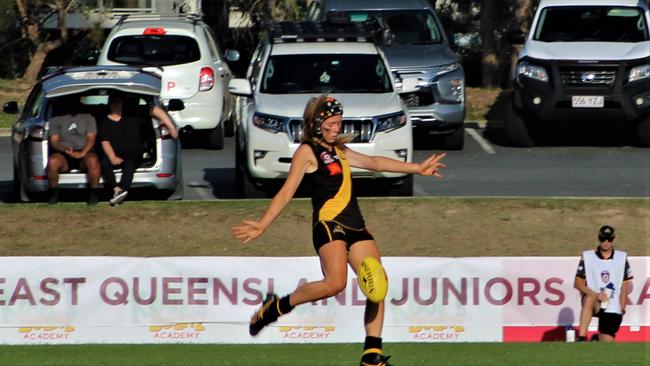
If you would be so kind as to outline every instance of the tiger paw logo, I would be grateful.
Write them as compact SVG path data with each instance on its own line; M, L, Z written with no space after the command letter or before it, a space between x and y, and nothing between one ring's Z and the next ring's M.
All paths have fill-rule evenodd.
M333 230L334 235L335 234L337 233L345 235L345 231L344 230L340 225L336 225Z
M444 341L442 342L457 341L465 331L465 327L456 325L455 326L437 325L424 325L420 326L409 326L408 331L412 338L410 339L414 340L434 342Z
M23 340L40 342L55 341L68 340L75 331L75 326L38 326L36 327L23 327L19 328L19 332L22 336Z
M279 329L283 340L314 340L319 341L328 339L336 330L335 326L280 326Z
M201 334L205 331L205 327L203 323L178 323L173 325L155 326L150 326L149 331L154 339L163 340L183 340L198 339Z

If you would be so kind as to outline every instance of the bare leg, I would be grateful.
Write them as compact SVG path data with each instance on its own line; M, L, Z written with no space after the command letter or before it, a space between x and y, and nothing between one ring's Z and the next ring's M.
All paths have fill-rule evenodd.
M345 289L347 281L347 255L346 244L342 241L333 241L322 246L318 252L320 259L322 271L324 276L323 280L307 283L301 286L290 295L290 304L294 306L308 302L314 301L333 296L339 293Z
M384 319L384 302L376 303L370 301L366 301L366 305L364 317L364 323L367 336L377 337L381 337ZM373 257L380 260L380 254L377 246L374 240L367 240L358 242L351 246L348 261L353 270L356 272L361 262L367 257Z
M596 296L585 296L583 300L583 304L580 317L579 333L578 334L579 336L586 337L589 325L594 314L596 314L599 310L599 304Z
M68 171L69 167L67 161L64 156L60 153L54 153L49 157L48 161L47 170L49 186L52 188L58 187L59 177L59 173Z
M600 333L598 337L599 342L615 342L615 338L610 335L606 334Z
M95 153L89 152L83 159L83 164L88 176L89 186L94 189L98 188L101 175L101 170L99 161Z

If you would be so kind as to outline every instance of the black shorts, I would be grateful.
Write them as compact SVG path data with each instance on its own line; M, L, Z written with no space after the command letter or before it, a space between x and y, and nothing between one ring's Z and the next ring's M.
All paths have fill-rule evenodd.
M374 240L374 237L369 233L365 227L361 229L355 229L349 228L332 221L320 221L313 227L313 245L316 251L317 252L324 245L335 240L341 240L345 242L348 250L351 246L357 242L365 240Z
M599 318L598 331L600 333L609 335L614 337L618 331L622 322L622 315L615 313L608 313L601 309L595 316Z
M86 170L81 168L85 168L82 163L83 159L77 159L65 153L61 152L55 152L49 155L51 156L57 154L61 155L66 161L68 165L68 170L64 172L68 172L74 170Z

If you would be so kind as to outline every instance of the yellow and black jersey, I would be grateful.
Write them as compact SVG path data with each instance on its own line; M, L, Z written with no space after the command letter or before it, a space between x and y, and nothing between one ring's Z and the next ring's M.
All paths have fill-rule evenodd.
M350 166L341 149L337 148L330 150L318 144L306 144L311 147L318 163L317 171L304 175L312 191L313 221L314 226L321 221L332 221L351 229L363 229L365 224L358 205L356 197L352 191L352 182Z

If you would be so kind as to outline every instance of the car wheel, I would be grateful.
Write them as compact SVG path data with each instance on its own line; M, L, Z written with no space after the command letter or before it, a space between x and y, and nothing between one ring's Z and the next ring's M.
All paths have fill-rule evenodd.
M640 146L645 147L650 147L650 117L648 117L643 120L637 125L637 138L640 145Z
M226 137L230 137L234 136L235 132L235 123L233 119L234 118L230 118L224 122L224 133Z
M240 198L261 198L266 196L263 191L257 187L256 183L250 175L247 166L246 159L243 152L236 148L235 167L235 191Z
M389 187L388 194L391 196L413 196L414 188L414 178L413 174L409 174L401 180L402 184L394 184Z
M465 129L464 124L456 130L450 134L444 136L443 143L443 148L450 150L462 150L464 146Z
M208 146L210 149L219 150L223 149L224 145L224 138L223 123L219 123L214 129L209 130L208 135Z
M522 114L516 110L512 100L507 103L506 118L505 124L506 126L506 135L509 142L514 146L533 147L534 143Z

